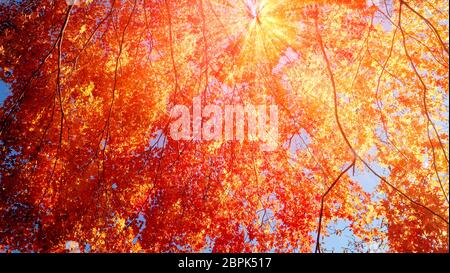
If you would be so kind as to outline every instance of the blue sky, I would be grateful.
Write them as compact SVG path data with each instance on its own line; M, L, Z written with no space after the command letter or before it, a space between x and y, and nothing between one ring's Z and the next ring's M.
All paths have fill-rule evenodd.
M0 105L2 105L4 100L12 93L9 90L9 86L7 84L0 80Z

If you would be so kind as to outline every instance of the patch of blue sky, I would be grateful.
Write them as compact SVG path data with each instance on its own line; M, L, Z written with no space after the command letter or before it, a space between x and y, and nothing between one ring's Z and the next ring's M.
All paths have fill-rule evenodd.
M295 155L298 150L302 150L307 148L307 144L308 146L311 142L309 134L302 128L298 134L294 134L290 139L284 146L289 149L291 156L295 156Z
M89 253L91 250L91 245L88 243L86 243L84 248L84 252L87 253Z
M10 88L8 84L0 80L0 106L3 106L3 102L5 101L7 97L11 95L11 93Z
M321 249L324 251L337 253L352 252L356 252L354 246L357 245L363 248L358 250L358 252L368 252L372 253L381 252L387 252L388 248L385 242L379 242L363 243L362 240L356 237L350 227L351 225L351 221L344 219L339 219L334 223L327 228L327 232L331 235L325 236L321 239ZM378 219L379 220L374 220L370 227L373 228L381 228L382 221Z
M150 140L150 149L154 148L154 147L158 148L162 148L166 146L167 142L167 138L165 134L164 134L162 130L158 130L152 134Z
M147 222L147 221L143 213L139 213L139 214L136 220L137 226L139 227L139 231L135 237L133 239L133 244L135 244L139 241L138 240L142 239L142 231L146 228Z
M373 193L377 190L376 189L380 183L380 179L368 169L364 167L363 171L355 169L355 172L349 172L348 174L350 178L354 181L358 182L358 183L363 189L365 191L368 193ZM378 163L373 163L369 165L371 166L371 168L377 173L382 176L389 176L389 170L380 166Z

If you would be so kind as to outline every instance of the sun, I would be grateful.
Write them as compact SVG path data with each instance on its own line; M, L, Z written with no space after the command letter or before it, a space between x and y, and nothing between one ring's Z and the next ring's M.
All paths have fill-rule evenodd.
M250 19L255 21L255 22L259 24L260 22L260 16L261 12L263 9L263 4L258 1L254 0L247 0L246 3L247 12Z
M244 58L247 63L277 62L284 50L294 44L298 28L292 23L296 20L291 20L287 7L286 1L280 0L246 0L243 7L247 15L243 22L245 28L242 33L243 38L241 47L240 58Z
M262 63L277 63L280 57L287 48L294 46L299 28L294 23L298 21L292 16L299 13L293 13L290 1L280 0L214 0L211 6L214 13L211 20L216 21L220 21L218 28L222 30L217 32L216 38L226 40L225 36L238 41L238 48L237 57L240 63L250 65ZM212 21L212 26L216 23Z

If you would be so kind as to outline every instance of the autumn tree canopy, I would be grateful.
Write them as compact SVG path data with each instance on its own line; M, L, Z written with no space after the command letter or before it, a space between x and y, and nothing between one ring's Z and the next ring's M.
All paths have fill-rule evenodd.
M62 0L9 0L0 3L0 79L9 85L12 94L3 103L0 114L0 251L43 252L63 252L74 242L81 251L104 252L325 252L333 250L324 241L328 237L350 232L347 250L358 252L448 252L449 198L448 84L449 48L448 1L346 0L299 1L271 0L87 0L71 6ZM258 141L230 141L174 140L169 136L170 110L175 104L191 107L194 97L200 97L203 104L277 104L279 111L278 149L263 152ZM371 181L376 184L372 190L363 186ZM357 174L365 174L363 181L356 179Z

